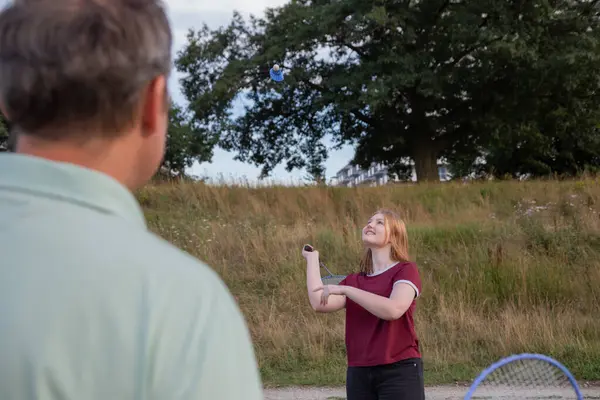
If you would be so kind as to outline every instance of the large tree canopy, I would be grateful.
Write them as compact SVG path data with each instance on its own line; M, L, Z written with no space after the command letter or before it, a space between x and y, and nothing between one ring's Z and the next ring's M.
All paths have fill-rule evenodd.
M475 170L499 177L507 176L516 177L522 176L573 175L586 171L596 171L600 165L600 138L598 127L600 120L599 94L600 58L598 35L598 14L597 1L573 1L569 2L554 2L554 7L547 7L541 18L533 20L528 30L527 52L521 50L519 62L505 63L503 68L494 71L497 84L489 92L494 102L492 112L483 116L479 125L481 130L489 134L484 143L463 145L460 141L455 144L459 150L451 149L444 154L453 164L458 175L464 175ZM478 166L473 163L477 157L483 158L487 164Z
M546 168L549 160L563 156L564 160L577 156L571 137L590 132L595 125L599 67L597 31L598 19L596 1L554 0L415 0L393 1L359 0L294 0L283 7L267 10L264 19L251 18L248 22L236 13L228 26L212 31L205 26L188 34L188 42L177 58L177 67L184 75L182 86L196 122L220 140L220 145L237 153L237 158L263 167L263 174L267 174L277 165L286 161L288 170L307 166L311 175L320 175L327 151L322 139L329 135L337 145L352 144L356 146L355 162L364 165L380 161L399 171L405 158L414 160L418 180L438 180L436 161L441 156L470 169L476 156L485 154L490 164L508 154L501 146L537 150L538 155L525 154L519 162L519 169ZM269 80L267 71L275 62L282 66L287 79L279 84ZM237 100L245 103L240 116L232 113Z

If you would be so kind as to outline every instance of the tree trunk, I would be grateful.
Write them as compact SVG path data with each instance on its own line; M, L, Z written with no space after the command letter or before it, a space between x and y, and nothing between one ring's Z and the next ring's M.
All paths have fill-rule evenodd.
M440 181L437 163L437 156L438 152L432 142L423 142L416 145L413 154L413 160L415 164L415 170L418 183L419 182L438 182Z

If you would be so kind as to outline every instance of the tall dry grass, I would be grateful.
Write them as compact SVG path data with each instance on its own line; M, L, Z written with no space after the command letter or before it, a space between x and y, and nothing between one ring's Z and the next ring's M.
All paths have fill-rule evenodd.
M337 274L356 271L361 250L360 229L370 214L379 207L390 207L402 212L408 224L412 256L419 265L423 280L423 293L418 301L416 321L429 383L472 379L479 369L501 357L515 352L539 352L558 357L581 379L600 380L600 187L595 180L572 182L551 181L395 186L371 188L270 187L259 188L179 183L148 186L137 195L145 210L152 230L209 264L221 275L239 301L250 327L266 384L334 384L344 382L345 360L343 314L318 315L311 311L305 290L305 264L300 252L303 243L312 243L320 250L322 260Z

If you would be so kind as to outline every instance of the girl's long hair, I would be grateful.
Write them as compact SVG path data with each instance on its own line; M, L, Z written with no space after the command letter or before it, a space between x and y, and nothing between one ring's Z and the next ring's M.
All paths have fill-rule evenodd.
M378 214L382 214L384 217L384 222L386 234L386 239L390 241L391 245L390 252L390 257L393 261L400 262L410 262L409 252L408 237L405 223L396 212L388 209L382 209L375 212L373 215ZM371 249L366 249L360 264L360 273L369 274L373 273L373 262Z

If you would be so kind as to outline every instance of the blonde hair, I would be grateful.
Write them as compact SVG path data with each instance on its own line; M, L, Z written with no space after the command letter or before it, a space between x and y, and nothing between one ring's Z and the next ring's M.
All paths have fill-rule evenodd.
M391 246L390 251L390 257L393 261L402 262L406 262L410 261L408 249L408 237L405 223L397 213L388 209L381 209L372 214L382 214L384 217L384 222L386 234L386 239L390 241ZM370 274L373 273L373 267L372 250L367 248L360 263L360 273Z

